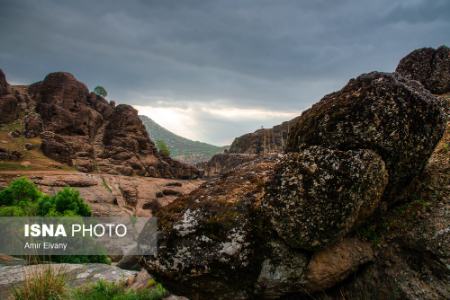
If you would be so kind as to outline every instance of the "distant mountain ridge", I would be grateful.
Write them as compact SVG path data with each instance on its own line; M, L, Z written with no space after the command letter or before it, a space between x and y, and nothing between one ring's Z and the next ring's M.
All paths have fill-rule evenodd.
M165 142L169 148L171 153L171 157L178 160L188 163L193 164L200 162L208 161L213 156L224 151L229 146L217 146L206 143L191 140L175 134L167 129L158 124L150 118L140 114L140 118L148 132L151 139L156 142L156 141L161 140Z

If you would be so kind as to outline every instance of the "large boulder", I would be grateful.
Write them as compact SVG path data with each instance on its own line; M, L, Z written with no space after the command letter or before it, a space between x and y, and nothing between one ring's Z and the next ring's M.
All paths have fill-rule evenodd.
M45 125L45 130L51 131L59 134L70 135L82 135L93 136L98 128L100 127L103 120L101 114L94 109L90 107L88 100L89 91L85 85L77 80L72 74L63 72L58 72L47 75L43 81L32 85L29 90L37 101L36 111L40 114Z
M420 174L433 150L443 133L445 120L438 100L418 83L404 78L396 74L373 72L353 79L340 91L327 95L319 102L303 113L300 119L291 129L287 145L287 152L297 152L312 145L316 145L343 150L369 149L381 156L389 173L389 182L385 192L386 201L393 202L396 194L408 184L416 175Z
M370 216L378 205L381 199L388 180L388 175L383 161L379 155L369 150L353 150L343 151L325 148L318 146L313 146L296 153L290 153L283 158L275 171L276 175L269 186L263 206L265 215L279 236L291 247L309 250L317 250L337 241L346 235L358 224Z
M158 241L158 249L155 255L145 257L144 265L150 273L154 275L173 291L193 299L246 299L253 295L254 284L257 280L264 253L264 237L257 235L262 234L266 236L271 233L262 231L261 222L257 215L264 192L265 183L271 176L271 171L277 160L266 158L250 162L236 170L206 183L190 194L179 198L157 213L160 233Z
M398 73L409 79L415 80L421 82L423 86L433 93L440 94L450 92L450 47L442 46L436 49L432 48L423 48L415 50L403 58L398 65L396 71Z

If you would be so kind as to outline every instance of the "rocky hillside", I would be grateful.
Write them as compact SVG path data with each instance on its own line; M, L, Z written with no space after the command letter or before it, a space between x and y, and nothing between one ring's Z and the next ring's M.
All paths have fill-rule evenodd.
M221 153L229 147L225 146L221 147L197 141L193 141L175 134L155 122L147 116L139 116L147 130L151 139L155 141L161 140L165 142L169 148L171 153L171 157L177 160L194 165L200 162L205 162L211 159L212 156L216 154Z
M450 299L450 240L449 229L450 187L448 124L448 103L444 96L434 96L420 82L408 79L415 76L413 67L408 74L371 72L353 79L339 91L328 95L299 117L287 136L287 154L259 156L204 184L190 194L181 197L158 212L160 234L157 255L144 257L143 266L172 290L196 299ZM450 50L444 47L445 54L439 64L433 64L433 72L443 72L438 78L449 78ZM415 66L422 57L412 54L401 62L412 60ZM446 88L438 93L450 92Z
M196 168L165 157L160 156L153 142L149 137L135 109L128 105L117 105L89 91L86 86L69 73L58 72L47 75L43 81L27 86L13 87L8 84L3 73L0 70L0 123L3 129L11 128L10 124L14 124L15 129L7 134L11 137L18 139L31 139L25 144L30 144L29 148L38 147L44 155L55 161L83 172L96 172L114 174L177 178L194 178L199 176L199 172ZM2 148L3 160L21 160L10 149ZM15 151L23 154L24 149L15 149Z

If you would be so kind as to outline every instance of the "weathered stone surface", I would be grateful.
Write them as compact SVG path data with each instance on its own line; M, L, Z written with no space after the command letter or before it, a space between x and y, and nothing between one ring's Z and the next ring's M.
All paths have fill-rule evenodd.
M0 124L4 123L8 123L13 121L17 119L19 114L19 102L15 96L11 94L10 87L6 80L5 75L0 68Z
M35 113L30 113L25 116L24 120L24 124L25 128L24 135L27 138L31 138L39 136L39 135L43 130L43 123L41 118L39 114Z
M333 150L317 146L313 146L305 149L298 153L290 153L284 157L276 169L276 176L270 184L266 198L263 205L265 215L279 236L285 240L291 247L309 250L317 250L337 241L348 233L358 223L370 216L380 201L388 179L387 171L381 157L369 150L347 151Z
M43 192L52 195L65 187L71 187L79 191L80 195L90 206L95 216L120 216L133 215L141 217L149 217L158 209L167 205L175 200L179 196L175 195L163 195L158 199L156 194L167 188L165 184L177 182L182 186L172 186L171 189L177 192L178 195L188 194L204 182L200 180L179 180L159 178L141 177L132 177L116 175L102 174L88 174L76 172L58 171L47 172L45 171L23 171L23 173L16 171L12 172L3 171L0 175L0 188L7 186L9 182L17 178L17 175L29 177ZM148 204L154 202L158 204L150 207Z
M362 265L374 259L374 254L370 243L361 241L354 238L348 238L336 244L314 254L308 264L305 277L306 281L305 287L310 293L325 290L344 280L348 275L354 272Z
M2 96L7 94L11 91L9 91L9 86L6 80L6 78L4 73L1 68L0 71L0 96Z
M341 90L326 96L311 108L303 113L300 119L291 130L288 141L287 148L288 152L295 152L311 145L317 145L344 150L355 149L370 149L382 157L389 173L389 182L385 192L385 199L389 202L394 202L395 194L405 187L416 175L420 174L433 150L442 135L444 128L444 116L436 98L416 82L408 80L396 74L372 72L353 79Z
M290 248L281 241L273 240L268 244L269 252L262 264L260 273L255 286L255 292L257 294L265 299L278 299L284 295L295 293L304 293L306 281L305 278L305 273L309 258L307 254L295 250Z
M0 160L9 160L16 161L20 160L23 156L24 155L20 152L13 150L12 151L2 148L0 148Z
M228 173L205 184L190 194L179 198L157 213L161 233L158 243L158 250L155 256L145 257L144 264L148 271L159 279L174 292L196 299L246 299L253 294L254 284L258 276L263 253L257 249L263 246L257 236L259 222L256 217L264 191L265 182L271 175L271 171L277 160L269 159L263 159L250 162L234 172Z
M423 84L423 86L433 93L440 94L450 92L450 47L442 46L436 49L427 48L416 49L402 59L397 67L396 72L409 79L417 80Z
M157 177L180 178L186 179L199 177L200 173L196 168L159 155L154 144L150 139L135 109L128 105L116 105L97 95L89 92L86 86L69 73L58 72L49 74L42 82L35 83L29 87L28 91L36 105L36 113L30 111L25 119L25 137L33 137L44 131L53 133L41 135L42 140L42 149L45 155L58 161L75 167L78 171L87 172L93 172L98 171L111 174L133 175Z
M252 133L249 133L236 138L234 140L230 147L229 152L232 153L258 154L256 155L264 154L283 153L291 126L295 124L299 117L297 117L289 121L287 121L268 129L260 129Z
M245 163L255 159L258 155L249 154L225 153L220 154L216 154L206 163L198 164L199 168L203 170L205 176L211 177L226 173L236 168Z

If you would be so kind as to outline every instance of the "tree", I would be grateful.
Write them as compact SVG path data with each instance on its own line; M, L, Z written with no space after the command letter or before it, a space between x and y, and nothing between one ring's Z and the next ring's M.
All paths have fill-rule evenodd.
M105 97L107 96L107 92L105 88L101 86L96 86L94 89L94 93L98 95L99 96Z
M156 141L156 145L159 151L159 152L162 156L169 157L170 155L170 150L169 148L165 142L161 140L157 140L159 141Z

